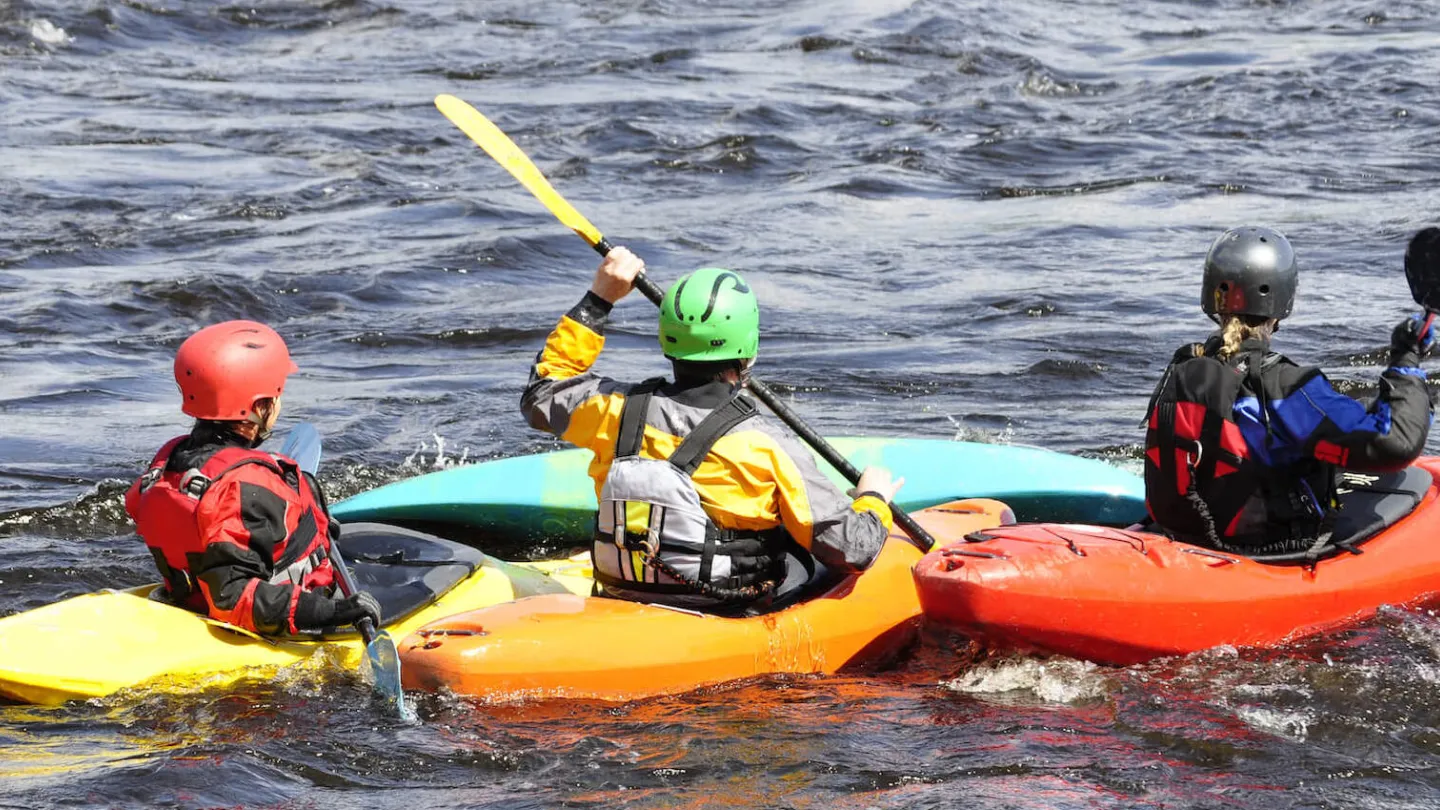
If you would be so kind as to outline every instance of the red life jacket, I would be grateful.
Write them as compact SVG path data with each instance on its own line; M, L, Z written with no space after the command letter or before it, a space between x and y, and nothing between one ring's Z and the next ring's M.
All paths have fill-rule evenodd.
M328 558L330 520L317 484L289 458L243 447L226 447L211 455L201 466L181 472L167 472L166 468L173 450L188 437L180 436L166 443L156 454L146 472L126 491L125 506L156 562L173 603L246 627L252 626L249 599L227 611L216 609L204 583L194 577L206 548L204 520L234 521L236 528L227 533L232 536L245 531L236 487L216 488L221 477L261 486L285 501L286 537L267 553L275 568L269 581L275 584L295 584L298 591L332 586L336 580ZM217 503L206 495L222 488L234 503Z
M1232 413L1246 375L1235 365L1201 354L1201 344L1180 349L1159 383L1148 412L1144 472L1147 508L1154 520L1176 535L1207 539L1210 545L1221 545L1220 537L1233 537L1243 509L1257 489L1262 469L1252 456Z
M1148 411L1144 473L1147 507L1153 519L1179 540L1242 553L1285 551L1295 544L1307 545L1319 532L1323 513L1307 506L1302 492L1331 498L1333 487L1329 467L1313 470L1306 465L1284 470L1266 467L1253 455L1234 417L1236 400L1243 395L1258 397L1261 417L1269 431L1269 399L1287 393L1278 389L1279 356L1252 350L1221 361L1210 353L1219 345L1193 344L1179 349L1153 394Z

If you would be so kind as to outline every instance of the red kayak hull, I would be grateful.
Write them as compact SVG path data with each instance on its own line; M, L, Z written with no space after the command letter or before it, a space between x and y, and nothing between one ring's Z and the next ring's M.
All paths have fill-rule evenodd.
M1440 506L1433 481L1414 511L1360 547L1363 554L1340 553L1311 565L1261 563L1231 554L1218 553L1143 532L1064 524L1031 524L984 531L985 540L956 543L923 556L913 571L926 620L1002 646L1056 653L1106 664L1126 665L1165 656L1181 655L1217 646L1269 646L1371 615L1380 605L1410 603L1440 592ZM1434 476L1440 475L1440 458L1421 458L1416 465Z

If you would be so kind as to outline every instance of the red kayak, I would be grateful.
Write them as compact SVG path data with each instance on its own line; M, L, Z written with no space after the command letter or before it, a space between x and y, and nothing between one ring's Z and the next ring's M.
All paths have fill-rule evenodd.
M1380 605L1409 603L1440 592L1440 513L1436 482L1440 458L1423 458L1407 470L1382 476L1345 475L1341 491L1341 507L1331 540L1339 546L1326 556L1295 554L1286 559L1252 558L1200 548L1148 532L1074 524L1029 524L984 530L923 557L913 570L926 619L1002 646L1057 653L1107 664L1123 665L1225 645L1268 646L1373 614Z

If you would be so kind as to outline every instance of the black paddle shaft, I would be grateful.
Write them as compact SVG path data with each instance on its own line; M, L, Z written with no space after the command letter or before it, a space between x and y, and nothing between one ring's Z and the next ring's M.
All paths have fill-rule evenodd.
M333 568L337 577L341 592L348 597L356 593L355 585L336 543L332 543L328 553ZM374 641L377 630L372 619L367 615L356 622L355 626L367 647Z
M821 456L853 484L858 484L861 472L821 436L811 428L766 385L761 381L751 376L746 386L774 413ZM900 526L921 551L929 551L936 543L935 539L907 513L896 505L890 504L894 522ZM635 279L634 286L648 299L659 307L663 298L663 291L643 273ZM603 237L593 248L604 257L614 247Z

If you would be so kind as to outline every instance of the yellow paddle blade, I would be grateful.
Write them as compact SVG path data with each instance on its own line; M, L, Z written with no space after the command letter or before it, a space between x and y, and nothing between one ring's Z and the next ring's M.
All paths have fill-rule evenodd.
M502 131L471 105L455 96L443 94L436 97L435 103L439 111L493 158L549 209L560 222L575 231L593 247L602 241L603 237L599 230L558 193L523 151Z

